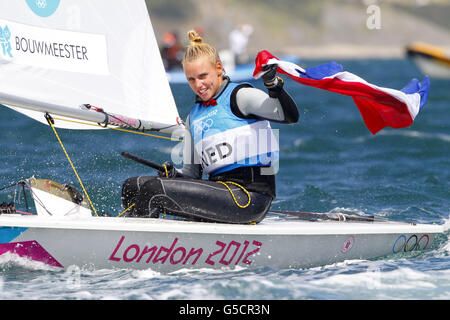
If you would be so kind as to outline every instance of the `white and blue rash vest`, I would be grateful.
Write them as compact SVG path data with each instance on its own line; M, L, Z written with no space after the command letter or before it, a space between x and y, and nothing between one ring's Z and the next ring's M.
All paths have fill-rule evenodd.
M271 128L269 121L265 120L251 119L246 119L238 117L232 112L230 104L232 91L240 84L230 82L216 100L217 106L204 106L200 103L195 104L189 115L190 125L190 129L197 158L201 160L201 164L204 172L212 176L232 170L241 167L255 166L268 167L277 162L279 158L279 150L278 139Z

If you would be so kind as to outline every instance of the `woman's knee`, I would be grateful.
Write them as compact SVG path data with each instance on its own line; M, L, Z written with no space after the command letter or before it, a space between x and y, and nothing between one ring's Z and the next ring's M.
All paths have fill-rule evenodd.
M133 177L129 178L123 183L122 188L122 193L121 197L123 206L127 208L134 203L141 193L146 182L153 180L158 177L150 176L139 176L137 177Z
M133 178L129 178L123 183L122 188L122 192L121 196L123 207L127 208L130 206L132 199L136 197L138 193L138 189L137 182L138 177L131 177Z

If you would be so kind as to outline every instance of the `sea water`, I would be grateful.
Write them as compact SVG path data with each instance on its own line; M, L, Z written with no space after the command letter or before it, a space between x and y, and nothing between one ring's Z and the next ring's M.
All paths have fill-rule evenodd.
M286 78L285 87L297 103L301 114L299 122L294 125L273 125L280 133L281 160L277 180L277 198L272 204L272 209L367 214L396 221L441 224L448 225L450 209L450 81L431 79L430 99L411 127L397 130L386 128L374 136L367 130L358 111L351 98L300 85ZM450 251L449 232L446 226L446 232L437 238L432 250L385 257L374 260L353 260L307 269L261 269L185 270L164 274L149 269L140 271L124 269L115 270L73 266L62 271L7 254L0 256L0 299L193 299L197 300L228 299L450 299ZM159 163L169 160L177 142L107 130L70 131L59 129L59 134L77 169L98 211L116 215L123 210L120 203L121 183L130 176L156 174L152 169L121 157L120 152L125 151ZM0 108L1 144L0 188L31 176L50 179L63 183L78 183L51 129L7 108ZM412 77L423 77L409 60L347 60L339 61L348 70L379 86L401 89ZM193 95L187 85L173 85L172 90L181 115L184 119L193 104ZM322 61L302 61L305 66L315 65ZM0 193L0 202L9 199L7 194ZM259 81L251 81L256 87L264 88ZM79 105L87 101L73 101Z

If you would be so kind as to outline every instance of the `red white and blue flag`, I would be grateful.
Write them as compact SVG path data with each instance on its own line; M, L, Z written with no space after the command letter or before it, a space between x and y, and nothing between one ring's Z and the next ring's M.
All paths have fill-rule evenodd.
M411 80L403 89L398 90L376 86L353 74L343 70L342 66L335 62L327 63L304 69L293 63L280 60L266 51L261 51L258 55L255 62L256 66L253 75L256 78L261 77L264 73L261 68L265 65L278 64L277 72L288 75L292 79L297 82L302 84L345 95L351 96L356 104L369 131L374 134L386 127L398 128L402 128L410 126L421 109L425 104L427 100L430 82L427 76L421 83L416 79Z

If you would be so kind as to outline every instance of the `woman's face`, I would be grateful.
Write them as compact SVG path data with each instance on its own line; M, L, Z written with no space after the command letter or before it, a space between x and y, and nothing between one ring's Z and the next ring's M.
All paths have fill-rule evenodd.
M223 74L223 67L220 61L215 64L211 62L208 56L202 56L194 60L185 64L184 69L186 77L190 86L194 93L200 97L203 101L207 101L211 99L219 88L223 81L222 72Z

